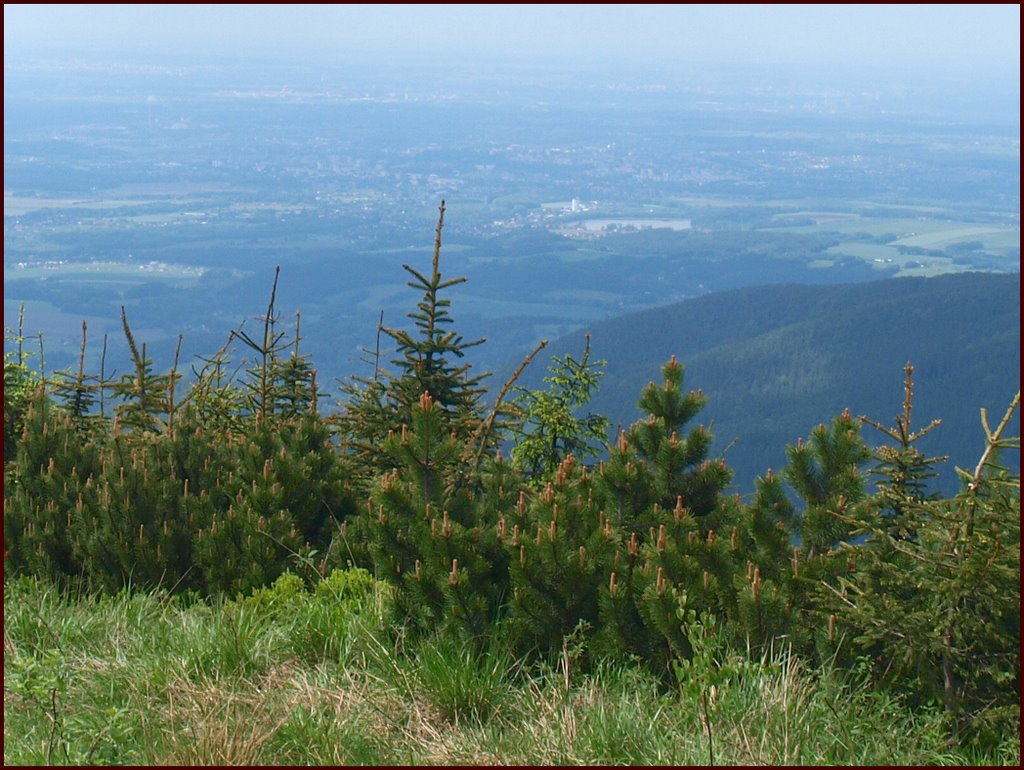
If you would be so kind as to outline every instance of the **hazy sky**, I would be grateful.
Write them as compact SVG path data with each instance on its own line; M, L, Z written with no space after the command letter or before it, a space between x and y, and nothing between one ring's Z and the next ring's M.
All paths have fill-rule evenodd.
M661 60L725 61L748 64L802 63L810 66L844 64L923 71L938 69L1019 78L1020 5L1016 4L976 5L367 5L56 5L4 4L4 57L29 55L39 50L97 50L268 55L311 59L333 53L444 52L467 57L487 55L518 59L634 61Z

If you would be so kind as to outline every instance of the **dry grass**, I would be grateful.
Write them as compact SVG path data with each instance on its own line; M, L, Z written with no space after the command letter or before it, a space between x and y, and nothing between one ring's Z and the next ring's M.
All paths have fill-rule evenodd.
M160 747L159 757L152 757L155 762L171 765L262 765L264 746L288 720L288 713L279 691L280 683L275 681L250 683L242 681L232 681L229 686L208 680L193 681L176 678L167 689L163 717L154 744Z
M239 656L235 636L239 619L209 607L181 609L135 597L98 604L48 604L24 585L5 595L5 764L272 765L700 765L707 762L708 748L696 704L659 684L636 663L601 664L587 674L557 666L524 669L503 657L495 692L494 708L485 715L451 709L443 687L453 680L462 688L467 680L443 677L446 662L461 672L466 659L415 649L399 651L372 633L361 640L358 653L341 661L289 654L280 642L291 627L259 622L246 626L247 654ZM992 754L976 755L951 749L934 718L911 712L897 701L784 656L772 663L752 666L720 689L711 713L718 765L1017 763L1020 748L1009 741ZM490 678L491 657L480 675Z

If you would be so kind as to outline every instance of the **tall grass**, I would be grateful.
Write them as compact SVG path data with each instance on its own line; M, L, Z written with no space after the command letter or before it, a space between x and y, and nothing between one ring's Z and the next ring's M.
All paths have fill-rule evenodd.
M486 651L441 634L408 647L383 623L386 595L375 581L346 572L311 591L289 578L241 600L212 605L183 602L161 593L124 593L113 597L63 596L47 584L21 578L4 584L4 764L310 764L559 764L704 765L709 760L700 704L627 661L597 662L587 674L572 669L570 659L527 668L496 644ZM782 654L759 665L750 665L715 691L712 710L716 764L832 764L955 765L1020 763L1018 736L1008 736L995 752L980 755L949 744L938 713L912 712L901 702L848 675L805 668L799 660Z

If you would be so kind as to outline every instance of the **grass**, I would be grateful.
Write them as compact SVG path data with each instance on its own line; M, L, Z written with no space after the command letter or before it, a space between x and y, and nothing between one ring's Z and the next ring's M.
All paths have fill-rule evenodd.
M698 705L630 661L598 662L587 672L574 670L568 658L550 665L525 665L495 644L484 650L443 634L408 645L386 625L386 594L367 574L336 573L311 591L290 575L244 599L210 604L153 593L123 593L114 597L64 596L50 586L24 578L4 583L4 764L137 764L214 765L573 764L706 765L709 757ZM807 670L797 658L781 657L753 666L717 690L711 710L716 764L869 764L924 765L1019 764L1019 744L1013 735L991 754L977 755L948 744L937 713L909 711L899 700L835 672Z

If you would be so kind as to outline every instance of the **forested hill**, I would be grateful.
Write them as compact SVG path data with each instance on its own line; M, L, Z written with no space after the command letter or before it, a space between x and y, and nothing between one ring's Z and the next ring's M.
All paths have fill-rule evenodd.
M635 405L644 384L659 377L659 367L674 353L686 367L684 389L702 389L710 401L698 419L713 423L716 454L736 439L726 455L740 492L750 491L755 476L785 463L785 446L846 408L889 425L902 408L904 368L909 360L915 367L914 425L921 428L936 417L944 423L920 444L925 451L951 455L941 478L944 490L955 486L954 465L974 467L984 446L979 409L986 406L993 425L1002 415L1020 384L1020 274L971 273L829 286L782 285L742 288L622 316L590 327L593 357L609 362L591 409L609 416L614 424L627 425L640 417ZM550 353L579 355L584 343L582 331L552 342ZM870 445L881 443L881 434L867 426L864 434ZM544 372L536 366L526 381L535 385Z

